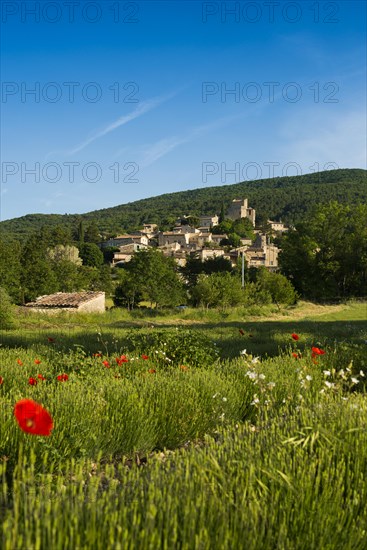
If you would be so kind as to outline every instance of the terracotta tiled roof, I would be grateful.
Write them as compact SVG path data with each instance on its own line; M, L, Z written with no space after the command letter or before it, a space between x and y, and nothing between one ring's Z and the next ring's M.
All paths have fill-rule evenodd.
M35 302L30 302L26 304L26 307L44 308L52 307L67 308L76 308L83 304L104 294L104 292L99 292L87 291L85 292L81 292L65 293L59 292L55 294L42 296L38 297Z

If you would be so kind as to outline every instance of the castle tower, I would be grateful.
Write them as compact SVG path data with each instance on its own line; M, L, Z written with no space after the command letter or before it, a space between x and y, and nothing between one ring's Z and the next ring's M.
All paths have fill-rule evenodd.
M243 218L248 218L255 227L256 213L255 209L248 207L248 199L234 199L231 204L228 210L227 215L228 218L234 221L235 220Z

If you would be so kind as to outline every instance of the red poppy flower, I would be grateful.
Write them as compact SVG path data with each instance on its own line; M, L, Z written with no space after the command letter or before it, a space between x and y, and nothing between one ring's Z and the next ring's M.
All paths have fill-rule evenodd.
M51 337L48 337L47 339L49 343L54 343L55 341L55 339Z
M127 363L128 362L128 358L124 355L120 355L122 356L116 358L116 361L119 366L120 366L124 363Z
M292 355L294 358L298 359L299 357L298 353L293 352Z
M239 333L243 336L245 333L243 329L239 329Z
M314 357L318 355L324 355L325 353L325 351L317 347L312 347L312 356Z
M110 365L108 361L106 360L105 359L102 363L106 368L110 368Z
M187 366L183 365L181 365L180 368L180 370L184 371L188 371L189 369Z
M42 374L38 374L37 377L38 379L42 380L46 380L45 376L44 378Z
M157 373L156 372L156 370L152 368L147 371L151 374Z
M2 385L4 380L3 377L0 376L0 385Z
M37 359L36 358L34 362L37 366L38 365L41 363L41 360Z
M24 399L18 402L17 402L14 408L14 415L20 427L24 432L36 435L40 435L49 436L53 427L53 422L52 418L46 409L44 409L41 405L30 399Z
M298 341L299 339L299 335L295 333L291 333L293 334L291 336L293 340Z
M93 357L102 357L102 354L100 353L95 353L94 352Z
M31 377L30 377L28 381L30 385L34 386L37 385L37 380L35 378Z
M23 365L23 362L19 359L17 359L18 366L19 365Z
M148 360L149 358L149 356L143 354L142 357L143 360Z
M67 374L62 374L57 376L57 380L63 382L63 381L67 381L69 377L68 376Z

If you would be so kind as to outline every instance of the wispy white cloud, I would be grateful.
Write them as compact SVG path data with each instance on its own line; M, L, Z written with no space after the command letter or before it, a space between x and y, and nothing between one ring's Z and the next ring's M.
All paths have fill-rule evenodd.
M185 134L162 139L146 147L143 151L142 158L139 164L141 169L146 168L178 147L184 144L189 143L221 127L223 127L238 119L246 115L239 116L237 115L232 115L220 118L210 123L198 126L192 129Z
M176 95L176 93L172 93L167 95L154 98L141 102L133 111L126 115L124 115L113 121L103 128L93 133L91 136L80 143L73 148L65 151L52 151L45 157L48 158L53 155L62 153L66 155L71 156L81 151L98 139L106 135L120 127L138 118L161 105Z

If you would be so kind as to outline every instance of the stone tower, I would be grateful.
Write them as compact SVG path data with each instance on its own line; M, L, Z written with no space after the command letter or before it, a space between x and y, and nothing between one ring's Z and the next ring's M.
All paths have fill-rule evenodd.
M248 218L255 227L256 212L255 209L248 207L248 199L234 199L231 204L228 210L227 215L228 218L234 221L235 220L243 218Z

